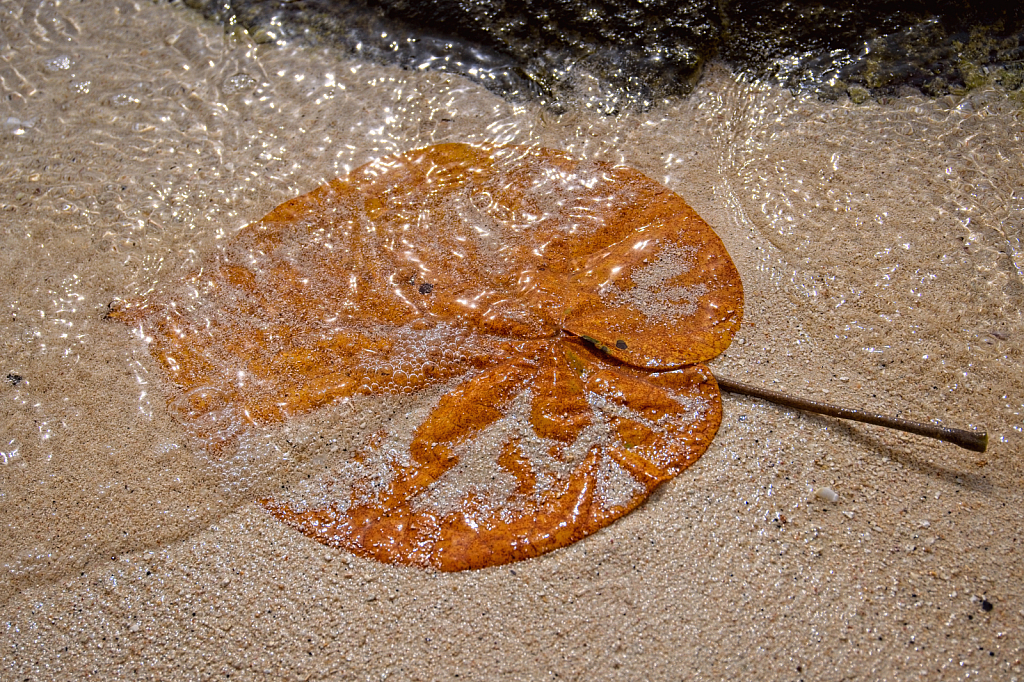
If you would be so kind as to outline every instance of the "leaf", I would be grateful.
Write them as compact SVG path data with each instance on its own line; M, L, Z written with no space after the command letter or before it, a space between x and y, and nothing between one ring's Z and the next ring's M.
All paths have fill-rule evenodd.
M361 455L370 460L388 447L406 452L390 469L385 487L362 485L324 509L299 509L270 499L259 502L277 517L321 541L385 561L459 570L523 559L574 542L635 508L654 488L696 460L712 440L720 419L719 388L703 363L726 348L742 316L742 288L738 274L718 236L679 197L631 168L577 160L549 149L444 144L378 160L277 208L243 230L177 291L115 305L110 317L141 327L176 388L169 404L192 435L212 447L227 447L243 429L284 420L357 394L409 393L452 381L458 384L420 425L411 442L401 434L381 434Z

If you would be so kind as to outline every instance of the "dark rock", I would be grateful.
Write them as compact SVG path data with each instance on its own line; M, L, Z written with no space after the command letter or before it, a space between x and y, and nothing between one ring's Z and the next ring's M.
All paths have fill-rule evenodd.
M893 93L908 86L936 96L993 83L1019 90L1024 79L1024 5L973 4L965 0L832 2L735 0L521 0L300 0L185 0L211 17L247 28L260 43L298 36L317 43L328 42L364 59L411 68L427 67L467 76L508 99L541 98L557 109L563 104L584 105L612 115L623 108L646 108L658 101L690 92L709 58L720 57L751 77L777 81L791 88L832 98L851 94L856 100Z

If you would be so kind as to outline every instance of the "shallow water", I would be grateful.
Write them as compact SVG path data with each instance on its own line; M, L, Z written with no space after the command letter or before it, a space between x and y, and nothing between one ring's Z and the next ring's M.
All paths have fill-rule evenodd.
M1020 585L1022 379L1020 342L1024 268L1024 116L999 90L978 91L965 99L900 98L887 103L822 102L740 79L715 66L689 98L642 114L601 117L576 109L557 116L535 105L509 103L454 75L409 72L354 62L308 48L253 44L170 6L123 2L97 7L50 2L3 6L0 75L0 215L3 372L0 492L6 673L45 678L100 668L108 675L131 676L135 647L166 646L168 668L140 671L162 679L238 671L244 677L466 674L531 678L540 669L571 675L666 679L682 666L708 677L740 674L754 664L776 676L945 678L1021 676L1023 603ZM276 522L249 502L331 464L380 420L413 410L398 396L322 410L229 460L196 448L165 406L165 380L138 337L102 318L112 300L143 294L184 277L241 227L289 199L378 156L445 141L542 144L583 158L626 163L681 194L719 232L744 278L747 311L737 340L712 369L737 379L914 419L988 428L992 447L982 456L870 427L852 426L726 396L724 425L708 454L636 512L573 547L510 567L446 576L386 566L330 552ZM825 485L840 493L834 505L813 495ZM199 623L205 632L181 643L178 633Z

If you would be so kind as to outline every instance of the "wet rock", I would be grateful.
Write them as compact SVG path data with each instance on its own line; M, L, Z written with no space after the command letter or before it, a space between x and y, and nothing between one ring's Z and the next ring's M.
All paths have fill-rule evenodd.
M453 72L471 78L508 99L542 98L558 110L570 104L613 114L624 109L647 108L657 101L690 93L708 59L720 57L748 76L777 81L795 90L816 92L827 99L848 95L858 101L912 87L935 97L992 84L1012 90L1021 88L1021 64L1024 59L1024 8L973 5L962 0L935 2L867 0L860 2L657 0L614 2L610 0L528 0L516 3L480 0L308 0L299 4L272 0L186 0L187 4L219 20L245 27L260 43L299 37L315 42L327 42L370 61Z

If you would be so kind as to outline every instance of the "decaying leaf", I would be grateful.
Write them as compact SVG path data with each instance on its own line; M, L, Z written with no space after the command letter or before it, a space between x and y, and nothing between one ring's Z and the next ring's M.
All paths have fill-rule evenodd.
M325 507L310 509L268 499L259 502L273 514L316 540L384 561L459 570L515 561L570 544L635 508L658 484L677 474L702 455L718 428L721 412L718 386L703 362L724 351L741 320L743 295L739 276L718 236L681 198L633 169L579 160L549 149L445 144L377 160L282 206L245 228L184 285L185 297L156 296L115 305L110 317L141 327L176 389L170 403L189 432L211 446L228 443L242 430L305 413L344 397L387 392L409 393L452 381L458 385L412 433L383 433L364 446L363 457L400 449L381 485L356 486Z

